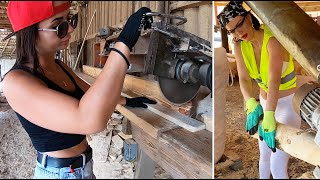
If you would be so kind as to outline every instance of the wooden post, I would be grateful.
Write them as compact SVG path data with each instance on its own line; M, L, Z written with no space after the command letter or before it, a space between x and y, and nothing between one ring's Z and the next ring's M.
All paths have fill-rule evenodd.
M144 152L141 150L139 150L137 165L136 171L134 177L135 175L135 179L153 179L154 177L155 165L156 165L154 161Z
M223 47L225 48L227 53L231 52L229 50L229 45L228 41L227 30L225 28L221 28L221 32L222 46Z

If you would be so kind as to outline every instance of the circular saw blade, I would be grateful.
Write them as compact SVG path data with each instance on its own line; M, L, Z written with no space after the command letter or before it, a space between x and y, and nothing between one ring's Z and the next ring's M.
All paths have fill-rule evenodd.
M164 77L159 77L159 85L162 92L165 97L171 102L175 104L183 104L189 101L194 98L198 91L200 87L200 84L184 83L181 82L177 80Z

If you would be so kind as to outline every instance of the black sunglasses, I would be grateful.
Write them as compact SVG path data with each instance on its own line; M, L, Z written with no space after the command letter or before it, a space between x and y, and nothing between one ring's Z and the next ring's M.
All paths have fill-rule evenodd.
M244 14L242 19L240 23L238 23L234 29L227 31L228 34L232 34L235 33L235 30L240 27L241 28L244 22L245 18L247 14L248 13Z
M57 32L57 36L61 39L62 39L66 36L68 32L69 24L73 27L74 30L77 26L78 18L78 14L74 14L71 18L68 18L68 20L60 23L55 29L50 29L40 28L37 30L42 31L55 31Z

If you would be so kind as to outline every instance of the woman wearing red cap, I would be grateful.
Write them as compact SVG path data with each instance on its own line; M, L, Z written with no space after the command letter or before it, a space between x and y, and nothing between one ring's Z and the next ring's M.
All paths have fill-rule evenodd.
M274 179L288 179L287 167L288 165L289 155L282 151L276 148L275 136L276 130L276 122L299 128L301 124L301 120L298 115L293 109L292 102L293 96L296 89L296 79L292 56L282 46L267 27L260 24L257 18L243 8L242 1L231 1L218 16L219 21L221 26L226 29L234 37L235 51L240 88L246 102L246 130L251 135L255 134L258 130L260 140L259 141L260 156L259 163L259 174L261 179L269 179L271 173ZM260 88L260 103L255 100L252 90L252 78L256 81ZM263 121L259 126L259 120Z
M17 55L16 63L6 75L3 81L3 91L10 105L17 115L21 123L30 137L34 147L37 151L37 164L35 170L34 178L95 178L92 169L92 150L85 139L86 135L100 132L106 128L107 122L118 103L134 107L146 107L146 103L157 103L144 97L130 99L120 97L125 75L129 66L128 58L130 51L139 38L142 27L151 28L152 18L144 15L151 10L144 7L130 16L118 38L101 73L90 88L84 81L83 81L64 63L54 58L56 52L67 47L72 33L77 23L77 17L69 17L70 1L10 1L8 5L8 16L16 35Z

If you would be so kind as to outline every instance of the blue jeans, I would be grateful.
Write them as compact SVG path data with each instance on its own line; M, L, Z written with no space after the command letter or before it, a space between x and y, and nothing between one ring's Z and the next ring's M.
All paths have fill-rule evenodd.
M35 169L34 175L33 179L96 179L95 175L93 173L93 159L92 159L86 163L83 167L81 167L71 170L70 167L57 168L55 167L44 166L45 162L43 159L41 164L37 160L37 163ZM46 156L43 156L44 160Z

